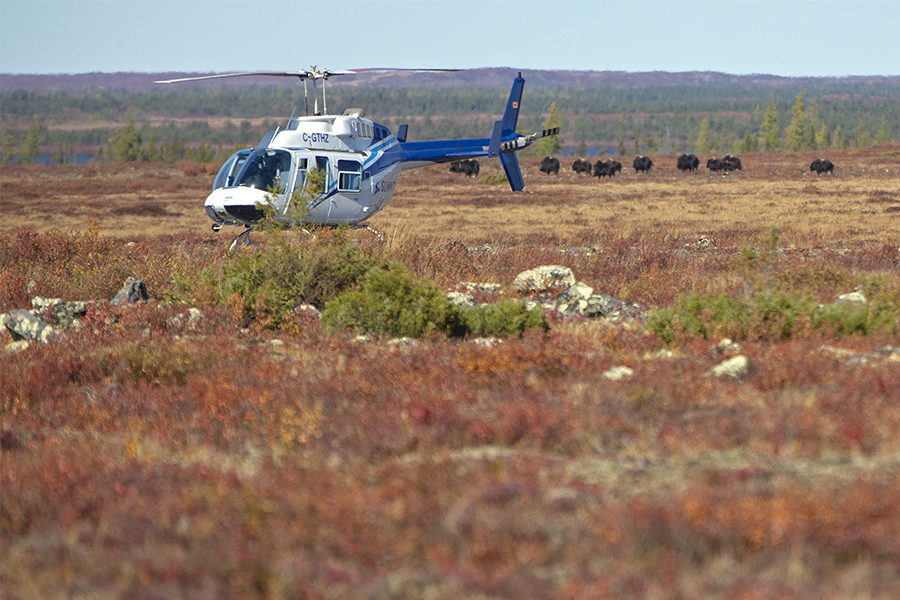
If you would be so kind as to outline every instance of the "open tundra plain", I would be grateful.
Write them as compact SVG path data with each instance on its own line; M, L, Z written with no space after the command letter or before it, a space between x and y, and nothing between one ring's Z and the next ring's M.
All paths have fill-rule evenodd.
M319 232L296 248L296 233L253 233L251 246L225 256L237 229L213 233L202 206L216 170L208 165L127 163L0 168L0 313L36 307L33 317L51 326L43 341L25 341L4 326L0 361L2 598L517 599L900 598L900 147L895 145L821 153L837 165L833 177L808 171L816 153L742 154L743 171L715 174L677 172L674 156L656 156L651 174L636 174L625 159L621 175L603 180L571 172L572 158L562 159L559 177L538 172L539 157L523 159L527 193L510 193L497 162L483 161L478 179L448 172L446 166L405 172L391 204L368 223L383 235ZM394 338L328 328L302 300L322 310L350 261L401 262L411 277L484 304L512 297L544 305L547 327L526 327L522 335ZM529 291L513 285L520 272L546 265L566 266L581 285L620 309L585 314L560 301L567 289ZM282 297L276 285L249 281L253 259L281 256L273 271L310 268L303 298ZM128 276L146 283L148 302L111 304ZM270 252L292 247L300 262Z

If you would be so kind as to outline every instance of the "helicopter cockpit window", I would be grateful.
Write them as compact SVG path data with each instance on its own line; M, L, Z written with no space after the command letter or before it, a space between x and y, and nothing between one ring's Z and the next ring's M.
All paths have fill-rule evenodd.
M338 160L338 187L339 191L347 191L358 192L361 188L361 162L350 160Z
M235 177L240 171L243 165L246 161L252 150L241 150L232 155L225 163L219 171L214 181L213 190L225 187L230 187L234 185Z
M262 190L272 190L282 194L289 178L291 163L291 153L282 150L262 149L257 149L248 157L247 162L239 174L237 185L250 187Z

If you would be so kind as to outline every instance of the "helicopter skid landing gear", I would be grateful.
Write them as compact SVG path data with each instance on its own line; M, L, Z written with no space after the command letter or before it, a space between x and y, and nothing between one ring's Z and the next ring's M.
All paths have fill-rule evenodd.
M249 245L249 235L253 230L253 226L247 226L246 230L237 236L230 246L228 250L229 254L243 239L244 245Z
M364 228L370 231L378 238L379 242L384 242L384 238L382 234L376 230L369 226L364 226Z
M360 229L365 229L369 231L376 236L377 240L382 243L384 242L384 238L382 234L373 228L367 225L358 224L352 228L359 230Z

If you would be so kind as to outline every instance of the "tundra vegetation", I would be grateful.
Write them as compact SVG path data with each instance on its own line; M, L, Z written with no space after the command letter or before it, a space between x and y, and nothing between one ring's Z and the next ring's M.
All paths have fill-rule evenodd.
M503 175L499 164L484 160L479 179L459 178L439 166L404 173L392 204L369 221L385 241L361 231L264 231L230 255L228 229L213 234L201 206L216 169L200 162L125 162L84 165L0 167L4 222L0 240L0 313L30 307L34 296L90 301L81 320L58 335L15 352L5 338L0 375L0 523L3 597L240 598L894 598L900 596L900 191L900 149L896 145L834 151L835 176L818 177L807 168L817 152L742 153L743 172L678 172L675 154L655 157L651 175L627 172L610 179L580 177L566 166L552 179L539 172L539 158L522 160L528 195L490 183ZM642 308L621 318L589 318L542 309L512 284L518 273L542 265L567 266L587 287ZM145 281L150 301L123 306L109 303L128 276ZM453 291L470 293L478 307L447 303ZM719 376L718 366L743 357L743 369Z

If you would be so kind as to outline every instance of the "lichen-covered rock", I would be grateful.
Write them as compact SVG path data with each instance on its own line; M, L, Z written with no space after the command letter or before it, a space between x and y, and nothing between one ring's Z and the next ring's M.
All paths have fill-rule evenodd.
M868 301L861 291L856 291L849 293L840 295L835 303L841 303L848 302L864 304Z
M21 309L15 309L4 315L3 324L13 335L15 341L22 340L31 340L43 343L47 343L55 331L52 327L27 310Z
M47 315L51 324L63 330L67 329L75 323L79 318L84 316L88 309L89 303L82 301L67 301L57 298L48 298L37 296L31 299L33 310L37 312L37 316L42 316Z
M603 317L613 315L625 307L626 303L618 299L604 294L592 295L588 301L584 316L595 317Z
M457 306L469 308L476 308L480 305L478 303L471 294L456 292L448 292L447 295L448 300L453 304Z
M634 370L626 366L620 366L616 366L609 369L603 373L603 377L604 377L612 381L620 381L630 379L634 374Z
M747 357L742 355L737 355L720 363L705 373L705 377L729 377L733 379L741 379L747 376L749 372L749 361Z
M514 285L521 293L560 293L567 290L577 283L574 275L569 267L549 265L547 266L540 266L530 270L522 272L514 279Z

